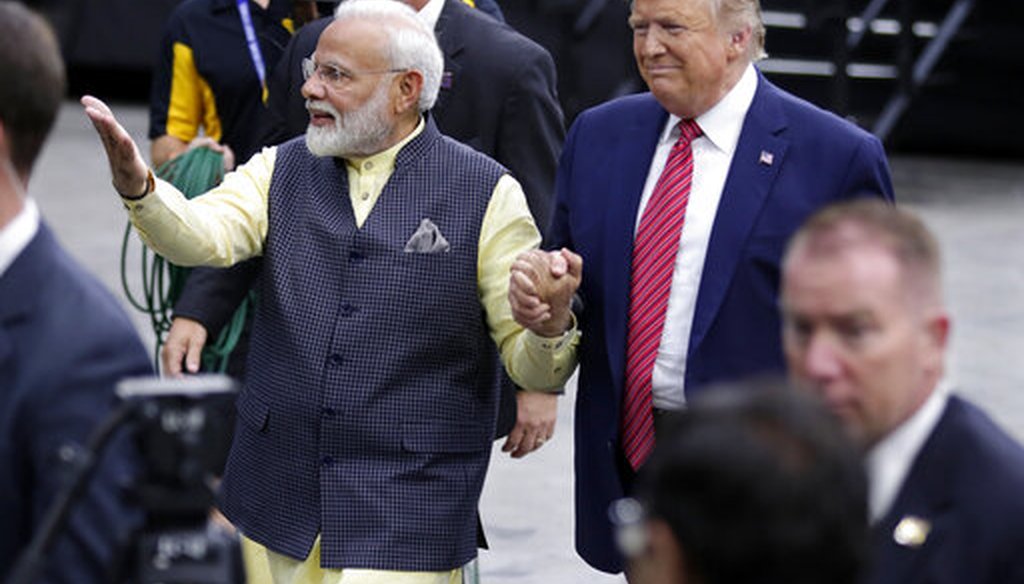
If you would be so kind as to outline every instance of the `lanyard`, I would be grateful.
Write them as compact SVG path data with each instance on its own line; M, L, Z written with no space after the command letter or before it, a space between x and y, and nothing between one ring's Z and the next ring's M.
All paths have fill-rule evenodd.
M249 0L237 0L237 5L251 58L260 82L263 93L266 93L265 71L265 67L253 24L249 4Z

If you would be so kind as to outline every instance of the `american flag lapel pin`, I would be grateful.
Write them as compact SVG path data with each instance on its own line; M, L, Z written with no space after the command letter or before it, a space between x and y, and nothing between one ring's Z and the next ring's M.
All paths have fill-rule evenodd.
M449 71L445 71L442 75L441 83L441 87L445 89L451 89L453 81L453 74Z
M761 150L759 158L759 163L763 165L769 166L773 165L774 157L773 153L763 150Z

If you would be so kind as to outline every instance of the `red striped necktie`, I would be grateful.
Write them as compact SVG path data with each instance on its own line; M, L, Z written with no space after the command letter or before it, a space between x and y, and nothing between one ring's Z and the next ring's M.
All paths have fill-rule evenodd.
M652 373L662 335L674 268L691 188L693 165L691 142L703 132L694 120L681 120L678 125L680 135L671 152L644 211L634 241L632 262L631 295L626 352L626 379L621 418L621 444L626 457L633 469L638 469L649 456L654 446L654 426L652 404Z

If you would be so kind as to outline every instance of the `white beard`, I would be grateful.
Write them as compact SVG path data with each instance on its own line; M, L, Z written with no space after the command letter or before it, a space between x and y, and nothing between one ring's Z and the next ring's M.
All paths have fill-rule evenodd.
M308 110L328 113L334 117L334 126L316 126L311 123L308 127L305 136L307 147L315 156L346 158L368 156L381 150L394 127L387 115L388 101L388 85L382 81L367 102L357 109L343 114L325 100L307 100L306 105Z

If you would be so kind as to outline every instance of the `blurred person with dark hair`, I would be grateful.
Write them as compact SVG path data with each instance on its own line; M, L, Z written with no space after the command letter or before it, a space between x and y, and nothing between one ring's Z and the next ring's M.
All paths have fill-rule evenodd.
M818 401L772 381L760 380L723 387L702 395L685 410L669 414L659 420L659 439L649 463L640 471L635 499L622 499L612 506L612 515L617 524L618 543L629 560L627 574L632 584L857 584L867 554L866 483L857 450Z
M874 564L867 582L874 584L1021 584L1024 580L1024 449L978 408L953 392L944 368L951 322L943 297L939 249L934 237L921 220L907 211L875 201L861 201L827 207L815 215L797 232L784 257L781 300L784 348L790 374L799 385L821 397L862 447L869 480L869 516L873 532Z
M25 195L32 168L54 123L65 89L65 71L55 36L43 19L16 2L0 2L0 123L0 509L5 510L0 526L0 580L39 530L42 519L65 485L71 465L67 454L83 446L95 427L110 414L116 403L113 386L122 378L152 373L146 351L118 301L64 251L39 214L36 203ZM70 514L68 524L49 554L41 577L43 582L107 583L121 547L142 518L121 499L138 466L126 437L120 436L107 451L84 494Z

